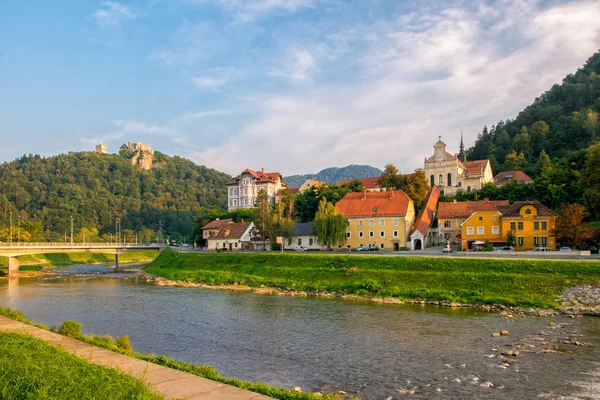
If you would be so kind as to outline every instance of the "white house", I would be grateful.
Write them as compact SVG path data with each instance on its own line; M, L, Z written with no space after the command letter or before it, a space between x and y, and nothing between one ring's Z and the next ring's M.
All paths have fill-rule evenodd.
M265 190L269 198L271 204L275 204L277 194L279 190L287 187L280 172L273 172L265 173L263 168L258 172L250 169L246 169L239 175L235 177L230 181L226 183L228 190L228 211L243 208L250 208L254 207L255 200L260 190Z
M294 237L284 240L284 250L293 250L297 246L302 246L309 250L319 250L320 248L317 237L313 233L313 223L296 223L294 227Z
M208 250L214 251L218 250L235 251L249 250L251 238L250 233L254 225L254 222L243 222L239 223L229 223L222 226L215 230L214 234L207 239L208 245Z

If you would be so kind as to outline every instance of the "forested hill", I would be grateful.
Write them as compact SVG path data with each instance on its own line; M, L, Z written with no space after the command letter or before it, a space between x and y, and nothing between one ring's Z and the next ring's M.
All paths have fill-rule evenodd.
M225 207L227 199L225 183L231 176L199 165L188 160L155 152L152 167L148 170L132 165L131 155L122 151L120 155L99 154L92 152L83 152L64 154L47 158L31 155L0 165L0 240L7 240L10 211L15 232L18 224L29 227L34 240L59 240L70 233L70 218L73 217L74 234L87 233L87 241L93 240L95 235L114 234L116 220L120 219L121 231L132 236L134 232L147 241L156 237L160 225L165 236L170 235L176 239L181 235L190 235L193 230L193 213L200 206L214 206Z
M327 168L315 174L292 175L284 178L285 181L290 188L299 187L308 179L315 179L323 182L336 183L342 180L349 179L354 179L370 177L380 176L382 172L380 169L366 165L350 165L341 168L337 167L333 167Z
M484 128L473 146L467 153L468 159L490 159L495 173L502 171L520 169L533 176L539 176L538 161L543 150L548 155L554 165L561 165L581 171L586 149L597 141L600 136L599 112L600 108L600 53L596 53L574 74L569 74L561 84L556 84L527 107L513 120L501 121L490 129Z

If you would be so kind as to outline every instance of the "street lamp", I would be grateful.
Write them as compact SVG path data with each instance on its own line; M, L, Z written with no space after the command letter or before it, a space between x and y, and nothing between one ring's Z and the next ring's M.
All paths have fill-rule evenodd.
M17 234L18 244L20 244L20 225L21 217L19 214L18 219L18 227Z
M70 241L70 245L73 246L73 218L71 214L70 219L71 224Z
M12 223L12 211L8 214L10 214L10 243L12 247L13 238Z

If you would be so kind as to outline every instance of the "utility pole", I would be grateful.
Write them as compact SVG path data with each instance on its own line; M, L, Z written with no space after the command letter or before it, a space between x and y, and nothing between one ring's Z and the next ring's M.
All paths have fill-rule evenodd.
M13 242L13 238L12 221L12 210L10 213L10 241L11 247Z
M71 214L70 218L71 226L70 241L70 245L73 246L73 218Z
M21 217L19 214L18 219L18 225L17 236L18 244L20 244L20 223Z

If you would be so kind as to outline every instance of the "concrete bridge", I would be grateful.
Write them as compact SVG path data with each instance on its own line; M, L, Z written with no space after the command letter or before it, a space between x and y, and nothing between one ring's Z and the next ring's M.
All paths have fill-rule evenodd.
M126 243L122 244L108 243L75 243L73 244L65 243L0 243L0 256L8 257L8 276L14 276L18 275L19 265L19 261L17 257L23 255L28 255L50 253L86 252L115 254L115 267L119 269L119 254L130 251L147 250L157 250L161 251L167 246L160 244L130 244Z

